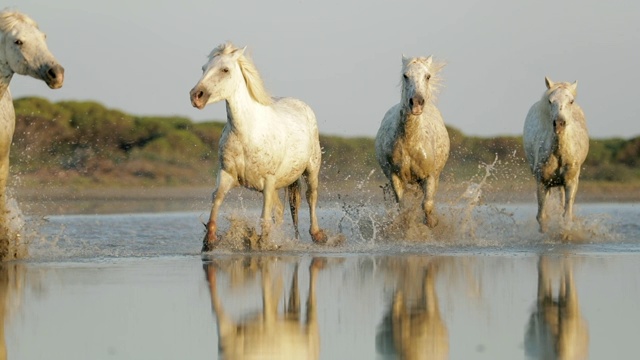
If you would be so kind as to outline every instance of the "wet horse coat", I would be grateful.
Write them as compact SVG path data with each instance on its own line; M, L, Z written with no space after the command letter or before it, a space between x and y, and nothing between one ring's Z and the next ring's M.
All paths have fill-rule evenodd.
M572 83L560 82L556 83L545 77L547 89L541 100L535 103L528 112L524 126L523 142L526 157L537 184L538 211L537 216L541 232L546 232L548 228L545 206L546 200L552 187L561 187L561 198L565 221L570 222L573 218L573 205L578 187L579 177L582 165L586 158L589 148L589 137L583 111L575 101L577 82Z
M424 223L430 227L436 226L438 222L434 212L435 194L437 190L440 174L449 156L450 140L440 112L433 102L439 81L438 73L445 64L434 63L431 57L405 58L403 55L403 73L401 102L387 111L377 134L375 142L376 157L385 175L390 181L397 202L401 204L407 184L417 184L421 186L423 194L422 206L424 213Z
M294 225L297 234L297 214L300 201L300 177L307 181L306 195L310 210L310 233L314 242L322 243L326 241L326 235L319 227L316 214L318 178L321 161L321 151L315 114L308 105L294 98L272 98L266 91L254 64L244 55L244 51L228 43L219 46L211 52L208 63L203 66L203 75L190 93L192 106L202 109L207 105L222 100L226 101L228 121L223 130L219 145L219 167L211 212L203 245L203 251L210 251L218 240L216 236L218 211L227 192L238 185L263 192L264 198L261 220L263 239L268 236L274 206L281 217L282 207L277 195L278 189L287 187Z

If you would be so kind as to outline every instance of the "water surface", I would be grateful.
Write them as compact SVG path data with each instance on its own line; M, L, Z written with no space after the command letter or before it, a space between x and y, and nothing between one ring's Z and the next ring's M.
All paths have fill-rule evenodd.
M383 208L366 205L325 207L319 212L321 225L336 237L342 234L345 242L335 247L313 246L307 236L295 242L289 222L274 232L278 251L244 251L224 247L202 257L200 251L205 211L135 214L47 216L27 218L30 258L5 264L0 268L0 313L5 328L1 340L9 359L131 359L236 358L241 352L247 358L255 352L262 357L341 359L404 358L499 359L564 357L633 358L637 355L636 325L640 322L640 285L639 204L579 204L573 243L537 233L534 205L513 204L441 209L442 230L433 233L387 216ZM252 224L259 210L249 209L234 215Z

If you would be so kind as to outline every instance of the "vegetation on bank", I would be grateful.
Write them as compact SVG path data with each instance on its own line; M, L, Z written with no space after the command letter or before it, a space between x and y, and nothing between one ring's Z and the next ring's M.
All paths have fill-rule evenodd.
M214 180L213 172L217 164L217 148L224 122L197 123L183 117L160 117L138 116L107 108L97 102L79 101L65 101L53 103L41 98L30 97L15 100L16 128L11 153L11 172L20 176L22 186L56 185L96 186L101 185L158 185L211 185ZM478 173L480 164L492 164L497 155L499 170L495 175L501 180L512 182L530 181L531 176L524 160L521 137L506 137L482 138L465 136L460 130L450 127L451 153L442 180L467 180ZM356 185L362 178L384 181L374 156L374 140L370 138L347 138L322 135L320 140L324 153L323 158L322 181L327 183ZM630 139L591 139L589 156L584 166L582 179L586 181L617 183L640 182L640 136Z

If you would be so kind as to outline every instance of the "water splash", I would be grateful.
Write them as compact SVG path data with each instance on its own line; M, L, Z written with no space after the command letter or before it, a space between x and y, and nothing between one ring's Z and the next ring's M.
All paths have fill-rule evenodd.
M386 243L399 244L423 244L442 247L455 246L492 246L496 247L546 244L570 240L574 242L614 241L617 237L612 226L608 225L608 217L596 214L591 216L578 218L569 225L565 224L545 235L539 233L534 212L523 213L518 205L485 203L485 192L491 191L493 182L502 181L500 175L509 168L501 162L497 155L491 163L479 163L478 168L479 172L469 180L463 183L465 187L458 196L450 196L450 200L437 203L438 226L431 229L422 223L421 195L419 191L406 192L402 210L391 199L389 186L383 187L384 205L374 204L374 196L358 196L357 202L346 198L341 205L343 214L338 224L339 230L350 235L348 239L363 243L380 244ZM550 212L563 213L557 209L549 209ZM362 183L369 181L369 176ZM532 207L527 205L528 211Z
M25 258L28 254L28 245L24 240L26 237L23 232L25 225L24 217L16 201L12 197L8 197L6 205L7 212L4 215L0 222L0 233L4 235L2 239L2 248L0 252L2 253L2 259L7 260L20 259Z

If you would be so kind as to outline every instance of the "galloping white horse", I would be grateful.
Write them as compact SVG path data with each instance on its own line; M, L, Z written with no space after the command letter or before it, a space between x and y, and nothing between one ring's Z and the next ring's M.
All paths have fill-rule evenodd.
M267 238L270 226L272 209L275 205L280 215L283 208L277 196L277 189L287 187L292 215L297 236L297 214L300 201L300 176L304 177L307 184L306 198L309 204L311 221L310 234L315 243L325 243L327 238L318 225L316 213L318 178L321 161L321 152L316 118L310 107L301 101L293 98L272 98L267 92L254 64L243 55L244 50L227 43L219 46L210 53L208 62L203 66L203 75L190 93L192 105L199 109L222 100L226 100L228 121L223 130L219 145L219 164L216 187L213 193L213 202L202 251L210 251L217 241L216 224L219 208L228 190L240 185L262 192L264 197L261 220L263 238Z
M402 91L401 102L387 111L377 134L375 143L377 159L384 173L391 183L397 202L401 204L406 184L418 183L423 191L422 207L425 215L424 223L432 228L439 223L433 211L435 193L437 189L440 174L449 156L450 144L449 136L439 111L434 102L439 80L438 74L444 64L434 62L431 56L427 57L408 58L402 57Z
M560 187L561 193L561 202L564 209L564 220L570 222L573 218L573 205L578 186L581 167L586 158L589 147L589 137L583 112L579 105L575 102L577 82L571 83L561 82L555 83L545 76L547 90L539 101L534 104L529 111L524 126L523 142L526 157L537 183L537 192L538 206L537 219L539 223L541 232L546 232L548 228L544 206L551 187Z
M15 113L9 88L9 84L14 74L27 75L45 82L50 88L55 89L62 87L64 78L64 70L49 51L45 41L46 35L38 29L37 23L22 13L4 10L0 14L0 222L4 223L4 219L6 212L6 184L9 173L9 153L15 126ZM7 230L3 224L0 236L1 241L0 248L0 258L4 258L7 254Z

